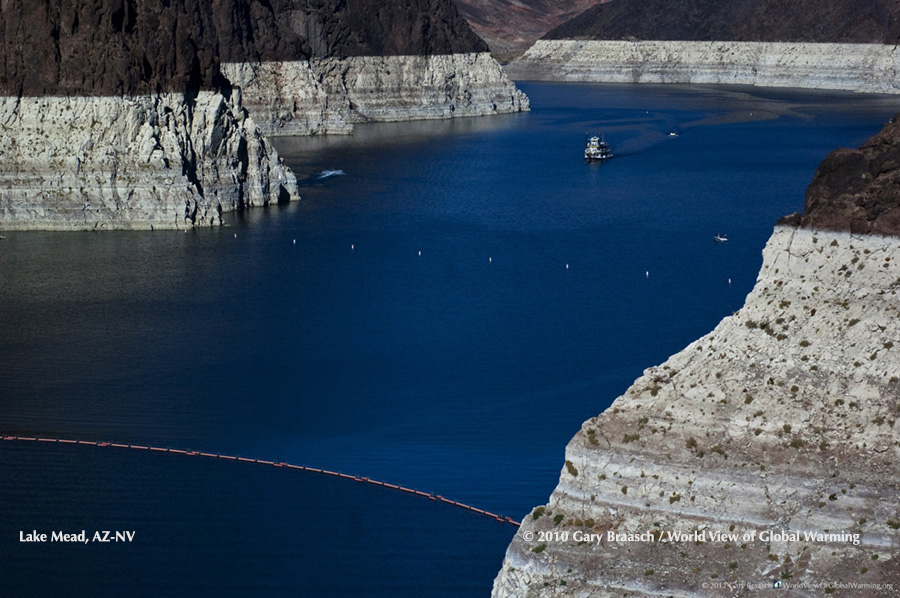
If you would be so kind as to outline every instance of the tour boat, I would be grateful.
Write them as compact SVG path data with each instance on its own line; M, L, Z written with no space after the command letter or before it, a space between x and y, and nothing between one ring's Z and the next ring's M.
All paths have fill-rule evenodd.
M602 136L593 136L588 139L584 155L585 160L592 161L602 161L607 160L613 157L613 156L608 143L606 143Z

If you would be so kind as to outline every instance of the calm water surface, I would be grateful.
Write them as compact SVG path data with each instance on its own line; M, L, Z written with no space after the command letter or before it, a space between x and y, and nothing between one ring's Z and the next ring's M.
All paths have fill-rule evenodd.
M303 202L231 217L226 228L190 232L6 233L0 253L0 433L152 444L288 461L363 475L444 495L519 519L547 499L558 478L565 445L584 420L602 411L642 372L714 327L718 320L740 307L758 272L761 250L778 216L802 209L805 186L830 148L861 144L898 108L895 99L830 93L707 87L523 84L534 109L528 114L454 121L362 126L353 137L281 139L277 146L302 183ZM316 475L213 460L79 446L1 442L0 452L0 576L7 595L486 596L515 528L414 496ZM103 545L20 544L19 530L135 530L134 543ZM603 132L618 157L606 164L585 164L581 157L587 133ZM718 232L729 234L729 244L712 242Z

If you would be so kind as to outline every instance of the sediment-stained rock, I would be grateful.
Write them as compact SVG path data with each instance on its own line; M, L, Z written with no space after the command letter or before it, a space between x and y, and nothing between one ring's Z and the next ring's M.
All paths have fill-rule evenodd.
M125 97L0 97L0 200L0 228L75 230L150 228L184 228L219 224L223 213L249 206L260 206L299 197L295 179L240 106L240 94L236 91L229 99L217 92L201 92L188 101L183 94L159 94Z
M606 412L584 423L568 446L559 484L547 504L526 517L511 545L494 587L493 597L596 596L750 596L778 581L824 585L795 592L803 596L820 596L827 587L849 582L874 584L867 590L839 595L890 596L894 592L876 584L900 585L900 452L896 427L900 408L900 239L778 226L766 247L761 274L743 308L660 366L649 368ZM670 532L689 537L684 541L670 541ZM597 534L585 543L574 534ZM807 538L806 533L827 534L823 539ZM734 534L733 538L714 538L713 533ZM641 536L610 538L609 533Z
M900 59L895 46L876 44L793 43L721 41L606 41L540 40L521 57L505 67L506 73L515 80L545 80L568 81L729 84L845 90L875 93L900 93Z
M743 307L707 334L657 367L651 367L604 413L584 423L567 447L559 484L546 504L525 517L495 581L493 597L748 596L790 587L793 595L894 596L900 585L900 432L900 236L849 233L858 226L871 233L895 220L882 217L900 206L896 177L900 172L898 124L893 121L857 151L842 150L825 161L810 188L805 213L785 219L794 225L778 225L764 249L762 270ZM835 230L798 227L802 221L814 227L823 222Z
M462 53L424 56L361 56L313 59L308 61L223 64L223 71L232 82L242 88L245 104L257 120L262 131L268 135L301 135L350 132L354 123L399 121L513 113L528 110L528 99L505 75L488 53Z
M174 0L162 4L141 0L84 0L35 2L4 0L0 10L0 229L176 228L220 223L224 211L299 198L294 179L255 127L273 135L348 132L354 122L490 114L527 109L527 100L508 80L449 0L406 0L348 3L341 0Z

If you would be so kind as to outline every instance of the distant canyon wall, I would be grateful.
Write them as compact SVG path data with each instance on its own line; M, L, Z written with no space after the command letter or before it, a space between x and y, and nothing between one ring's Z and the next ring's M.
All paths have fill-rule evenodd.
M173 93L132 96L82 97L0 97L0 228L7 230L177 229L221 224L222 213L299 198L295 178L241 106L239 90L226 97L219 92L201 91L194 97Z
M364 56L312 59L308 61L227 63L222 65L223 72L233 84L241 87L244 102L265 135L307 135L329 133L349 133L357 123L449 118L521 112L529 109L528 98L507 78L496 61L487 52L423 56Z
M540 40L521 57L504 68L513 80L728 84L844 90L874 93L900 93L900 55L896 46L879 44L752 42L722 41L608 41Z

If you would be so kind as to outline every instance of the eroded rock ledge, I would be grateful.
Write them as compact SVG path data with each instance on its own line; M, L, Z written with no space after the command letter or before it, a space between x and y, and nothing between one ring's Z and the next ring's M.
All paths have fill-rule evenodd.
M514 113L528 110L529 100L505 75L498 64L487 52L419 56L357 56L342 58L318 58L307 61L228 63L222 65L223 71L232 83L242 87L244 102L266 135L302 135L351 132L354 123L400 121Z
M0 228L6 229L84 230L103 229L187 228L220 224L224 212L299 198L296 181L240 105L240 93L236 91L228 98L217 92L199 92L193 99L177 93L114 97L0 97Z
M845 90L875 93L900 93L900 57L895 46L879 44L745 42L741 41L610 41L540 40L521 57L505 67L506 73L515 80L729 84Z
M761 273L743 308L660 366L650 368L604 413L584 423L567 448L559 483L547 504L527 516L509 548L493 591L494 598L550 596L749 596L759 592L740 585L716 592L714 582L754 582L771 587L772 581L893 584L894 590L839 591L839 595L889 596L900 586L900 567L896 560L900 539L900 445L896 428L900 405L900 238L778 227L766 246ZM739 534L737 541L676 542L606 540L608 533L722 532ZM741 535L766 531L858 534L858 546L849 541L747 541ZM569 541L526 541L527 532L569 531ZM574 531L604 534L600 543L573 541ZM824 588L793 591L802 596L823 595Z

